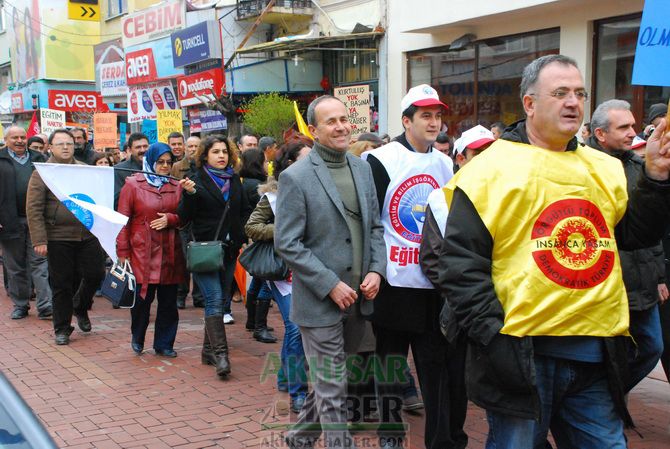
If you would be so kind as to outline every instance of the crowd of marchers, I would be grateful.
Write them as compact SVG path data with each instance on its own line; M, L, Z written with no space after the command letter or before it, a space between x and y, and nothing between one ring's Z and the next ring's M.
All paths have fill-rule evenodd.
M88 146L85 129L60 130L27 139L25 130L14 125L5 130L5 147L0 150L0 237L6 290L14 306L11 319L25 319L34 293L38 318L52 320L56 345L70 344L73 315L81 332L93 329L88 313L105 274L105 255L98 241L45 185L32 163L115 165L115 209L129 219L115 241L119 264L129 263L136 279L137 300L130 311L130 350L142 355L153 303L156 299L153 350L157 356L175 357L180 312L190 294L195 307L204 307L202 359L224 381L234 369L228 355L236 349L225 329L236 323L230 303L245 289L246 328L259 343L276 344L279 340L266 320L273 301L284 323L277 388L288 393L296 421L284 438L289 448L311 448L323 437L325 447L356 447L350 432L351 421L376 421L380 448L403 447L407 440L402 411L425 408L425 448L466 448L469 439L464 430L468 400L485 409L489 428L486 448L626 448L624 429L635 425L624 398L660 361L670 378L670 312L666 257L670 259L670 134L667 130L667 105L652 105L644 131L638 135L629 103L614 98L597 106L588 124L582 124L588 95L576 62L560 54L536 58L523 71L519 94L526 118L510 125L476 126L452 140L442 119L448 107L430 85L413 86L401 100L403 134L391 139L370 133L353 137L345 106L335 97L324 95L311 102L306 113L310 136L287 132L285 141L245 134L236 141L217 134L200 137L171 133L167 142L150 143L146 134L131 133L125 148L99 153ZM283 261L290 271L280 280L256 276L247 285L237 285L238 257L253 242L269 243L269 258ZM216 269L187 271L188 243L221 241L224 253ZM407 363L410 347L416 369L418 386Z

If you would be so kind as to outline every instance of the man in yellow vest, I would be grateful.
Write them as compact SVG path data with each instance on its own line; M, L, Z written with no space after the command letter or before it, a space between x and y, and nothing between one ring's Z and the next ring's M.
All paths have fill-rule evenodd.
M487 448L531 449L544 447L550 429L559 448L625 448L624 424L633 425L623 399L629 328L628 306L617 249L632 249L652 245L659 241L670 218L670 148L664 119L648 141L644 173L629 198L621 162L595 149L579 145L575 136L581 126L587 93L576 61L561 55L546 55L530 63L523 71L520 93L527 118L510 126L502 137L460 171L444 191L449 203L449 218L440 261L440 285L452 309L455 322L469 338L466 378L469 398L487 411L489 426Z

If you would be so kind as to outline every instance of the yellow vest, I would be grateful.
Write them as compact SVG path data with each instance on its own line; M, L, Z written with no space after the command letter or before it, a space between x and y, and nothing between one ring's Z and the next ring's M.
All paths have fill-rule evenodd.
M456 185L467 194L493 239L492 278L496 294L504 309L505 319L501 333L517 336L605 336L628 335L629 320L628 305L613 229L624 215L628 199L624 171L619 160L591 148L580 145L576 151L555 152L524 144L498 140L492 146L462 169L444 189L449 204Z

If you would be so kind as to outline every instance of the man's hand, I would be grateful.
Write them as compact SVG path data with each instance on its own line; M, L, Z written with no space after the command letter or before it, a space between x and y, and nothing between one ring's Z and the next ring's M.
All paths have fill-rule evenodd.
M330 298L336 303L341 310L344 310L353 304L354 304L357 298L357 294L355 290L354 290L345 283L341 281L329 292Z
M658 284L659 300L660 304L664 304L668 299L670 296L670 292L667 287L665 283L660 283L662 284Z
M664 181L668 180L670 172L670 136L666 132L666 122L663 118L647 141L646 148L645 167L647 175L652 179L658 181Z
M47 256L47 245L37 245L35 246L34 247L34 251L37 255L42 256Z
M150 223L150 227L155 230L160 230L165 229L168 225L168 221L167 214L158 212L159 218L158 218L154 220Z
M366 300L373 300L378 294L381 283L381 277L378 273L374 272L369 272L365 277L362 284L360 286L361 291L363 294Z

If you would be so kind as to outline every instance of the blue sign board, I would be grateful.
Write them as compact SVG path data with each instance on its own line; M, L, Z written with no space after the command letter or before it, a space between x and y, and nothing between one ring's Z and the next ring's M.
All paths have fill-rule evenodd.
M210 20L195 25L172 33L170 38L171 42L172 59L175 67L182 67L186 65L194 64L208 59L221 58L221 40L218 28L218 22Z
M636 85L659 86L670 86L670 24L668 20L670 12L670 3L666 0L645 0L643 13L638 37L633 70L632 84Z
M142 133L148 137L150 145L157 142L157 121L155 120L144 119L142 122L141 129Z

